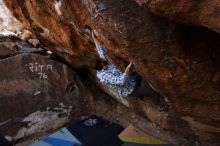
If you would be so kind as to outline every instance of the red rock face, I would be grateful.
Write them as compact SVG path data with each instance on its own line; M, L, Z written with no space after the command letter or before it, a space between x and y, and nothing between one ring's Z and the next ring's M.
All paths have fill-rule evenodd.
M21 3L15 0L5 1L15 17L36 35L43 43L56 53L65 58L65 54L72 55L72 59L81 58L88 61L83 54L90 54L87 56L94 56L94 49L90 42L82 37L81 30L86 25L90 25L98 32L101 39L105 45L110 58L119 68L123 66L123 62L129 62L129 58L133 61L139 74L155 88L159 93L168 98L172 109L162 117L157 116L158 112L154 107L147 102L139 102L128 99L129 104L131 108L139 113L148 120L171 132L183 138L186 137L191 145L197 143L203 145L218 145L220 116L219 110L220 106L220 78L219 74L220 70L219 61L220 53L219 49L220 45L220 35L217 33L202 27L193 27L182 24L170 22L168 19L162 18L154 14L147 9L138 5L135 1L131 0L91 0L83 1L79 0L71 1L61 1L60 11L56 9L54 1L40 1L34 0ZM189 24L196 24L202 26L206 26L218 32L218 13L213 10L206 11L209 6L214 9L215 1L196 2L188 3L184 1L138 1L154 11L169 18ZM81 63L72 62L69 57L68 61L74 65ZM76 27L71 24L73 21ZM210 20L216 20L216 23ZM179 141L175 143L182 144Z
M160 15L165 16L172 20L177 21L183 22L189 24L197 25L201 26L205 26L215 31L220 32L220 25L219 21L220 15L219 11L220 9L220 5L218 0L202 0L198 1L188 0L180 0L182 1L174 0L135 0L141 5L145 6L152 11Z

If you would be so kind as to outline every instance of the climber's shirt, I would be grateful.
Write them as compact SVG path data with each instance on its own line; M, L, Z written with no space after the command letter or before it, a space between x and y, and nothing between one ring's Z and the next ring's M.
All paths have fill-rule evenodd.
M102 71L97 71L97 77L99 78L101 82L105 84L117 94L121 96L126 96L132 93L136 87L136 79L135 77L131 77L124 73L120 71L117 67L110 63L109 63L107 67L107 68L100 70ZM99 46L97 49L98 52L101 58L104 59L109 62L106 57L106 54L103 46Z

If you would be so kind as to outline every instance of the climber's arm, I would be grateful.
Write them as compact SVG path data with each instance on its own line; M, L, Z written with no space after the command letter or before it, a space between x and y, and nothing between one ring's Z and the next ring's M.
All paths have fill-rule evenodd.
M102 58L106 60L107 60L106 56L106 52L105 52L104 48L95 35L93 31L92 32L92 37L96 46L97 51L99 54L100 58Z

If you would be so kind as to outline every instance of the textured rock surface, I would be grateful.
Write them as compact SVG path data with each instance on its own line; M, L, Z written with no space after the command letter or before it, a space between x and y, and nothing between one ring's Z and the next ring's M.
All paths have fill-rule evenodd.
M22 53L2 59L0 61L0 100L0 105L1 109L0 114L0 132L5 135L10 136L14 140L26 137L35 134L58 128L71 121L73 115L81 117L86 111L86 107L89 108L89 102L85 102L91 97L90 93L85 89L75 72L64 64L52 60L45 56L34 54ZM7 47L1 47L1 53L10 49L13 50L13 47L9 46ZM9 43L8 37L4 43ZM14 44L11 40L10 44ZM9 53L11 55L10 50Z
M22 28L22 24L15 18L7 7L4 2L4 0L1 0L0 3L0 23L1 23L0 27L0 31L2 31L7 32L8 30L13 31L18 31Z
M180 0L182 1L174 0L136 0L138 3L148 8L152 11L160 15L165 16L172 20L177 21L184 22L184 23L207 27L215 31L220 32L220 15L219 11L220 7L220 4L218 0L202 0L198 1L188 0Z
M43 51L43 49L41 48L35 48L29 44L20 40L21 39L15 38L14 36L12 37L0 37L0 58L2 59L10 57L16 55L20 53L37 53L37 52L39 53Z
M66 59L72 65L79 67L88 63L87 57L92 58L95 52L91 43L83 38L81 32L83 26L88 25L96 29L101 39L106 46L109 56L114 63L123 69L124 63L129 61L129 59L133 60L138 71L157 91L168 98L171 106L171 110L163 116L158 116L158 111L146 101L144 102L138 102L128 98L129 107L144 117L146 121L149 121L158 125L168 131L176 133L179 137L186 138L190 145L200 144L201 145L218 145L219 141L220 129L219 125L220 121L220 115L219 111L220 105L220 78L219 74L220 70L219 61L220 53L219 49L220 45L220 35L207 29L198 27L196 28L174 23L164 18L157 16L145 8L140 6L133 0L90 0L84 1L80 0L70 1L39 1L35 0L22 2L14 0L6 1L8 7L14 15L25 27L33 32L40 40L49 49ZM185 23L195 24L203 26L207 26L212 29L218 31L217 21L206 24L203 19L196 20L198 17L208 19L207 15L203 16L202 12L206 10L199 1L197 7L202 11L193 11L192 17L186 17L191 15L191 11L186 11L185 19L179 15L171 16L175 20L182 19ZM158 12L150 2L146 1L145 6L152 6L152 10L162 15L170 17L169 13ZM178 8L187 4L182 2L175 2L180 7L173 7L179 10ZM168 1L164 1L164 11L170 5ZM214 5L215 1L211 1L207 4ZM197 3L189 3L190 7ZM216 17L212 16L218 20L217 13L215 11ZM163 1L153 1L158 3ZM93 76L90 80L95 80ZM170 140L175 141L174 137ZM175 143L183 143L179 141ZM70 25L74 22L75 25ZM141 3L145 1L138 1Z

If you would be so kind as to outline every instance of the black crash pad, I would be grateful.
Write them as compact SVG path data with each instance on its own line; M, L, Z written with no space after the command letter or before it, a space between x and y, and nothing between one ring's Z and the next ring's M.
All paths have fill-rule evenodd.
M121 146L123 143L118 137L117 135L123 130L123 127L117 124L103 119L103 118L96 116L90 116L90 117L76 124L69 126L68 129L75 137L77 137L84 146Z

